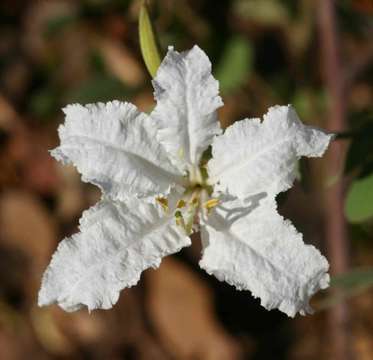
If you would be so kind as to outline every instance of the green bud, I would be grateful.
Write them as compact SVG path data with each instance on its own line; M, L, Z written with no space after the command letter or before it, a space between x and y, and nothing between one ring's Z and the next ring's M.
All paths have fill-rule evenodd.
M161 62L161 59L154 32L147 7L145 1L143 1L140 11L139 18L139 31L140 45L143 58L146 66L151 76L154 77Z

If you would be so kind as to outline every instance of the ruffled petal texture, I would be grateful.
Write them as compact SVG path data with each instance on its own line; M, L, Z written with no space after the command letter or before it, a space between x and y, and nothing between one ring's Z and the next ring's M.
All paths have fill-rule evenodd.
M171 215L165 216L164 211L157 205L153 205L133 198L125 203L114 201L103 200L95 206L84 212L80 222L80 232L65 240L60 243L43 277L42 285L39 295L39 306L56 303L67 311L74 311L84 306L91 310L99 308L108 309L117 302L121 289L135 285L138 282L141 274L145 269L159 267L162 257L177 252L182 248L190 245L190 239L185 234L183 230L175 224L175 218Z
M114 199L125 200L129 195L144 198L167 193L173 185L182 184L182 174L169 160L167 152L156 140L157 125L147 115L140 113L134 105L117 101L105 103L101 103L84 106L76 104L67 106L64 110L66 116L64 124L59 127L59 133L61 144L51 152L56 159L67 163L73 163L81 174L83 181L90 182L100 187L104 194Z
M260 298L262 306L269 310L277 308L289 316L294 317L296 313L304 314L312 312L309 302L310 297L320 289L325 289L329 285L328 262L315 247L303 243L301 234L297 232L293 225L277 213L275 199L268 198L263 192L249 198L244 202L235 198L226 199L205 221L201 230L203 246L203 255L199 265L210 274L214 274L220 281L225 281L239 289L250 290L253 296Z
M269 109L262 122L258 119L246 119L235 123L226 130L224 134L215 138L212 147L212 158L208 164L208 170L211 182L215 184L215 190L226 192L244 199L248 196L263 192L273 197L279 193L290 188L296 176L296 169L297 161L301 156L314 157L320 157L325 152L333 135L316 128L304 125L299 119L294 109L290 106L276 106Z
M211 64L207 56L198 46L194 46L191 50L180 53L170 48L158 70L153 83L157 104L151 116L160 126L159 139L174 158L174 162L180 169L187 170L198 164L203 152L211 143L213 136L221 132L216 111L222 105L222 101L218 94L218 83L211 74Z

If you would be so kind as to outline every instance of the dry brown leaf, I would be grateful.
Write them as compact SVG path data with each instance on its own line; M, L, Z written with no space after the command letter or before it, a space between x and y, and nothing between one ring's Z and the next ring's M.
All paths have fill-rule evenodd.
M166 349L178 359L189 359L220 360L227 359L232 360L239 357L238 343L225 332L214 316L214 311L212 295L208 288L183 264L170 258L166 258L158 270L146 273L149 281L149 292L147 300L151 319Z
M117 305L109 311L103 311L97 310L90 313L85 309L72 313L67 313L55 306L46 308L50 315L50 322L47 327L51 326L54 330L55 334L50 338L48 333L45 328L39 335L43 337L42 341L46 348L53 350L58 348L61 339L55 336L57 332L65 338L77 350L82 347L89 349L94 353L97 359L113 359L126 358L127 352L134 358L141 360L142 359L163 360L168 358L165 353L157 342L149 332L140 299L142 293L134 289L127 289L122 295ZM57 340L57 344L53 343Z
M31 272L25 275L25 279L34 298L40 281L41 274L48 261L53 248L55 247L56 237L56 228L51 216L37 197L26 191L13 191L4 192L0 198L0 231L2 243L7 246L19 250L25 254L31 265Z
M350 90L349 98L351 105L354 109L356 111L360 111L370 107L369 106L373 103L373 90L371 85L367 83L362 83L362 82L354 85Z
M31 78L28 66L24 58L20 58L15 60L10 64L7 65L6 69L3 73L2 78L2 85L3 91L7 93L10 98L15 100L25 96L29 83Z
M18 116L15 110L11 104L0 94L0 127L2 130L9 131L14 128L15 123L19 122Z
M18 340L5 332L1 331L0 331L0 359L14 360L18 360L21 359L21 351Z
M107 39L99 39L98 42L98 46L109 70L112 74L125 84L133 87L141 85L145 78L143 69L137 60L130 51L122 44L118 41Z
M356 10L361 12L365 14L369 14L372 15L373 13L373 1L371 0L353 0L352 3L352 5Z
M237 106L234 98L229 97L225 97L224 100L224 106L218 109L219 118L221 126L225 129L226 128L230 126L236 120L238 120L234 117L236 117Z
M24 28L22 40L24 48L28 56L30 56L35 62L44 62L48 55L50 56L50 39L46 36L45 31L50 21L74 14L76 10L75 2L68 1L50 0L46 2L42 1L38 1L30 3L24 18Z
M57 198L58 196L57 205L57 213L59 217L63 220L70 220L80 215L84 206L84 198L81 180L80 176L76 169L71 165L69 166L60 164L56 164L57 171L58 175L61 180L61 184L58 189Z
M31 312L31 321L36 337L43 347L48 353L62 355L67 355L71 354L74 350L74 343L70 341L57 325L53 316L51 308L34 308Z

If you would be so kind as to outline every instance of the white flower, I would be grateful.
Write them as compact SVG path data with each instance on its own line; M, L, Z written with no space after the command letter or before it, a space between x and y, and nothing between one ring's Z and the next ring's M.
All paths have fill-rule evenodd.
M98 308L109 309L117 302L121 290L136 284L145 268L158 267L163 257L191 244L189 234L199 229L201 233L203 251L200 266L208 272L240 289L248 289L268 309L277 308L292 317L298 312L302 314L310 312L309 299L315 292L329 286L328 263L315 247L303 244L302 237L291 223L278 214L275 196L292 186L296 173L296 163L301 156L315 157L323 155L333 135L302 124L291 106L277 106L270 108L264 119L246 119L235 123L222 134L216 111L222 104L218 91L218 83L211 74L211 64L204 52L196 46L190 51L179 53L170 48L153 81L157 105L149 116L138 111L134 105L117 101L84 106L71 104L65 108L66 121L59 129L61 145L52 151L52 155L58 160L75 165L85 181L99 186L103 194L102 200L84 213L80 221L80 232L61 242L44 275L39 297L39 306L57 303L66 311L74 311L85 305L90 310ZM212 148L212 158L207 162L201 157L210 144Z

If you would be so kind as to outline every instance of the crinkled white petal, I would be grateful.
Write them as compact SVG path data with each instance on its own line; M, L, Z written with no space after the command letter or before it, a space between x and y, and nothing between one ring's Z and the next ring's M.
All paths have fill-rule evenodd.
M129 194L144 198L167 193L171 186L182 182L181 172L174 167L169 160L166 150L156 141L156 125L147 115L140 113L134 105L117 101L101 103L84 106L76 104L67 106L64 110L66 116L65 123L58 128L61 144L51 152L56 159L68 163L73 163L82 175L83 180L99 186L105 194L115 199L124 200Z
M56 303L67 311L74 311L86 305L89 310L100 308L105 309L111 308L117 302L121 289L137 284L143 270L152 267L158 267L163 257L178 251L183 247L190 245L190 240L182 229L175 224L175 219L171 213L167 216L161 208L136 199L132 199L125 203L115 201L103 200L95 206L84 212L80 222L80 232L62 241L59 245L43 277L42 285L39 295L39 306Z
M212 147L212 158L207 165L211 183L216 183L215 190L226 191L241 198L261 192L265 192L273 196L290 188L296 176L296 164L301 156L318 157L325 152L333 135L326 133L322 130L309 126L304 125L299 119L294 109L290 106L276 106L269 109L262 122L258 119L246 119L235 123L226 130L224 134L215 138Z
M225 281L239 289L250 290L254 296L260 298L262 306L269 310L276 308L292 317L298 312L303 315L312 312L309 302L310 297L320 289L325 289L329 285L328 262L315 247L303 243L302 236L288 220L284 220L277 212L275 200L267 197L262 192L247 199L245 203L235 198L228 199L224 202L205 220L201 230L203 249L203 256L200 262L200 266L220 280Z
M173 156L175 164L180 168L185 170L198 163L203 152L210 144L214 135L219 134L221 130L217 117L216 109L222 106L222 101L218 94L218 83L211 74L211 64L207 56L198 46L194 46L191 50L180 53L170 48L159 68L153 83L157 104L151 116L160 126L159 139Z

